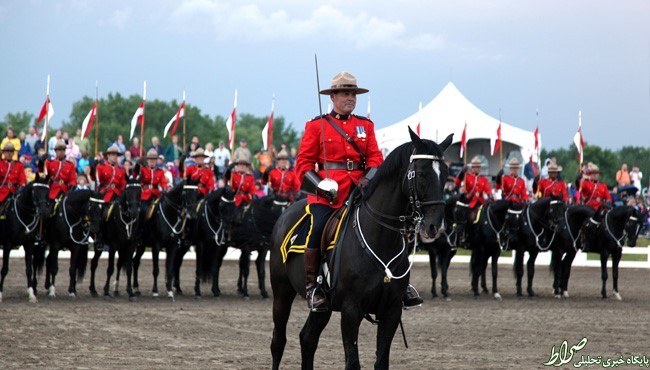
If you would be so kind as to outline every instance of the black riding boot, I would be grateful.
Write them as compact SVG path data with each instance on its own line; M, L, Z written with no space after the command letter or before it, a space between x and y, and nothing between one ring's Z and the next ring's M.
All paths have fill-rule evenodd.
M313 312L322 312L328 310L328 304L327 299L316 282L316 279L320 269L321 258L319 249L315 248L305 248L304 255L305 280L306 294L306 298L309 309Z
M422 306L423 300L420 296L415 288L410 284L409 284L406 289L403 299L403 307L407 310L412 308Z

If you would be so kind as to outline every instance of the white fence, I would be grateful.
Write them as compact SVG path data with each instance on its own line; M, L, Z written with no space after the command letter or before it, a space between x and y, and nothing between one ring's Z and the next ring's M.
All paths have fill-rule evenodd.
M627 255L642 255L642 261L621 261L618 267L625 268L645 268L650 269L650 247L637 247L633 248L627 247L623 247L623 259ZM600 259L587 260L587 253L578 252L572 266L595 267L600 267ZM551 253L549 252L539 253L536 262L536 266L546 266L550 265ZM230 248L225 256L225 260L238 260L241 252L238 249ZM452 263L469 263L471 257L467 255L457 255L452 259ZM512 256L501 256L498 261L499 264L508 265L512 265L514 260L514 251ZM429 257L425 254L419 254L415 256L415 263L429 263ZM25 254L21 246L20 248L11 252L11 258L23 258ZM193 260L197 257L192 249L185 255L185 259ZM58 257L65 259L70 257L70 252L66 251L61 251ZM146 252L142 259L151 259L151 252ZM257 252L252 252L251 260L257 259ZM165 259L165 253L161 251L160 258ZM102 258L108 258L108 253L103 253ZM94 252L89 252L89 259L93 257ZM611 256L608 262L608 266L611 267ZM528 261L526 255L524 262ZM0 250L0 256L2 256L2 250ZM267 262L269 258L267 254Z

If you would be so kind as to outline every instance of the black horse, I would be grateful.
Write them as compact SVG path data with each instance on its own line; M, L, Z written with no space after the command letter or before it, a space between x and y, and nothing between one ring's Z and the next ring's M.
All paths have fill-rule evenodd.
M517 297L522 297L522 280L524 273L524 256L526 252L529 254L527 265L527 293L529 297L534 297L533 282L535 271L535 262L539 253L549 251L555 235L554 223L550 221L551 215L550 211L552 202L560 202L549 197L543 197L533 203L525 205L522 213L508 213L506 224L511 220L518 225L509 229L509 237L517 241L513 244L515 253L514 264L513 264L516 280L516 293Z
M611 254L612 262L613 295L616 299L621 300L618 287L618 266L622 256L622 249L627 237L628 246L635 246L640 229L639 224L639 219L642 219L640 212L635 207L629 206L620 206L609 210L601 210L584 225L585 243L589 250L600 254L602 287L601 290L601 295L603 299L607 298L606 287L606 282L608 277L607 268L607 262Z
M583 205L575 205L567 206L563 204L557 204L560 206L551 206L551 219L558 219L555 237L551 245L552 254L550 267L554 274L553 284L554 298L569 297L568 286L572 264L579 249L582 249L582 242L583 234L582 227L586 221L594 215L594 211L591 207Z
M409 241L423 228L427 237L437 234L444 218L443 184L449 173L443 159L444 150L451 144L452 134L439 145L431 141L421 139L409 129L412 141L398 147L388 156L366 188L358 207L351 207L332 258L332 251L328 252L329 270L332 274L329 292L330 310L323 313L310 313L300 335L302 368L312 369L320 334L327 324L333 311L341 311L341 328L345 353L345 369L356 369L360 367L357 341L361 321L366 315L375 314L378 322L375 369L389 368L390 346L402 315L402 298L406 289L411 265L409 261ZM286 342L286 327L295 295L305 296L303 257L301 253L290 253L285 262L280 248L289 230L304 213L305 200L293 204L279 219L273 231L270 260L274 327L271 348L274 369L279 368Z
M109 246L109 254L106 281L104 287L104 298L111 297L109 289L111 277L114 271L115 253L119 254L118 268L124 265L127 276L127 291L130 300L136 299L132 287L133 257L137 241L140 198L142 189L137 178L129 176L125 189L113 203L99 208L102 212L101 217L100 233L95 243L95 252L91 261L91 272L90 291L93 296L98 296L95 286L95 274L99 259L103 251L103 244ZM119 272L115 279L114 293L118 295ZM91 219L97 220L96 213Z
M196 183L189 179L176 185L167 192L161 194L160 200L155 203L151 216L148 220L140 219L143 226L141 235L142 239L138 244L135 256L133 260L134 269L133 280L133 287L136 295L140 295L138 274L141 258L145 251L145 246L150 246L152 250L153 268L153 284L152 291L153 297L158 297L159 254L163 249L166 253L165 276L167 297L173 301L174 295L171 287L175 281L174 264L175 256L182 233L186 231L186 225L188 220L196 218L197 188Z
M250 258L252 252L257 252L257 256L255 260L255 264L258 277L258 285L261 296L265 299L269 297L265 284L265 270L266 258L270 245L271 237L275 223L286 208L289 201L283 197L277 197L273 195L269 195L262 198L254 199L250 206L244 212L241 223L234 225L231 239L227 244L227 246L239 249L241 253L239 261L239 275L237 285L238 294L245 298L249 297L247 285L248 279L250 272Z
M480 297L478 286L480 277L482 292L487 293L486 271L488 261L491 257L492 291L494 299L501 299L497 284L498 270L498 259L502 251L509 249L505 220L511 202L507 200L499 200L483 206L478 215L478 220L473 220L465 194L456 202L455 216L459 245L467 245L472 252L470 260L471 286L474 298Z
M441 228L442 234L437 237L429 239L419 236L421 241L418 247L419 250L428 250L432 281L431 293L433 298L438 297L436 286L436 282L439 268L441 276L441 293L446 300L450 300L448 292L449 288L447 278L447 274L450 263L457 250L457 231L455 227L454 212L459 196L457 195L450 198L445 201L445 228Z
M4 283L8 270L11 250L18 245L22 245L25 253L25 268L27 279L27 292L29 296L29 301L33 303L37 302L36 294L37 288L37 275L43 268L45 261L45 251L40 239L43 235L44 229L44 223L48 215L49 187L46 180L37 176L35 181L29 183L17 191L15 195L7 200L9 204L5 210L5 218L0 223L0 243L3 248L3 262L0 281L0 303L2 299L2 294Z
M76 287L77 279L82 280L85 274L88 256L88 240L90 235L96 235L96 230L91 230L88 220L92 205L91 199L99 199L100 195L90 190L74 190L63 197L55 209L55 214L48 220L46 238L49 249L46 264L46 274L45 287L48 291L48 295L52 297L56 296L56 278L58 271L58 257L59 251L66 248L71 252L69 272L69 282L68 293L70 297L77 297Z
M230 232L235 213L234 192L227 186L208 194L198 207L197 217L191 224L188 234L191 238L191 243L195 245L196 257L195 284L194 291L197 298L201 297L201 291L200 286L202 282L207 282L209 278L213 279L211 289L214 297L219 297L221 293L219 286L219 272L223 258L227 250L226 244L230 237ZM177 291L181 288L177 286Z

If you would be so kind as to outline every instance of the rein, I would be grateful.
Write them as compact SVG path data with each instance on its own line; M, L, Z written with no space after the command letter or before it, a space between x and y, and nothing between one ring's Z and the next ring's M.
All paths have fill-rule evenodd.
M609 226L608 220L610 212L611 211L608 211L605 216L605 228L610 237L616 242L619 249L623 248L621 241L624 241L624 238L628 235L624 227L623 230L622 234L620 238L618 238L614 235Z
M126 212L122 209L122 205L120 204L117 206L120 208L120 212L118 212L120 216L120 221L124 224L126 233L127 235L127 239L130 239L133 232L134 225L137 221L138 219L136 216L133 220L127 221L124 219L125 215L128 215L128 212ZM142 186L138 183L128 183L130 184L126 184L125 189L131 187L140 187Z
M33 220L27 225L20 216L19 207L24 210L36 210L34 208L17 203L18 199L22 194L18 194L13 200L14 204L14 208L15 214L17 219L20 223L25 229L25 234L28 234L34 231L41 217L36 213L34 213Z
M158 210L167 226L169 227L173 235L179 235L183 230L185 226L186 222L186 218L182 216L182 208L170 200L166 197L164 197L162 203L158 206ZM165 214L162 204L163 202L167 202L176 212L178 216L176 221L173 226ZM176 229L179 224L180 222L180 228Z
M542 223L542 230L538 235L534 230L530 215L530 210L532 208L528 204L526 211L526 215L528 223L529 228L531 232L535 238L535 243L538 249L543 252L548 251L553 242L556 235L556 231L553 232L551 239L546 247L541 246L539 241L540 237L544 234L545 230L544 224L540 221L542 221L541 217L536 217L539 222Z
M572 241L573 249L577 252L578 248L577 247L577 242L579 239L580 235L582 232L582 228L578 228L578 233L574 238L573 233L571 230L571 224L570 226L568 215L569 207L567 207L564 214L564 218L567 229L567 230Z
M491 205L487 207L486 213L488 224L492 230L496 235L498 244L501 249L501 250L505 250L508 246L509 241L507 239L504 246L501 241L501 233L504 231L506 223L504 221L503 223L500 230L497 231L494 225L490 216L492 209ZM510 212L510 210L507 211Z
M69 218L67 214L66 204L68 197L66 196L63 200L62 204L64 219L69 229L69 235L71 240L76 244L82 245L87 243L90 232L89 230L84 230L82 226L82 240L77 240L74 236L74 228L82 223L84 217L80 216L78 221L73 224L70 223Z
M213 217L214 215L205 202L204 207L204 215L206 223L211 231L214 235L215 243L219 246L225 243L225 230L223 227L223 219L219 214L219 226L216 231L211 224L208 214L209 212ZM227 203L234 203L234 199L230 200L221 195L220 200Z

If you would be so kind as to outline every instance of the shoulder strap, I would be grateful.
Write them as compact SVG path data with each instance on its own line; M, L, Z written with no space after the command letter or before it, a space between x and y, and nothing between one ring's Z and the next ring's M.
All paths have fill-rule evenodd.
M365 166L366 160L365 156L363 152L350 136L345 133L340 126L339 126L327 115L324 117L333 128L358 152L360 156L361 161Z

